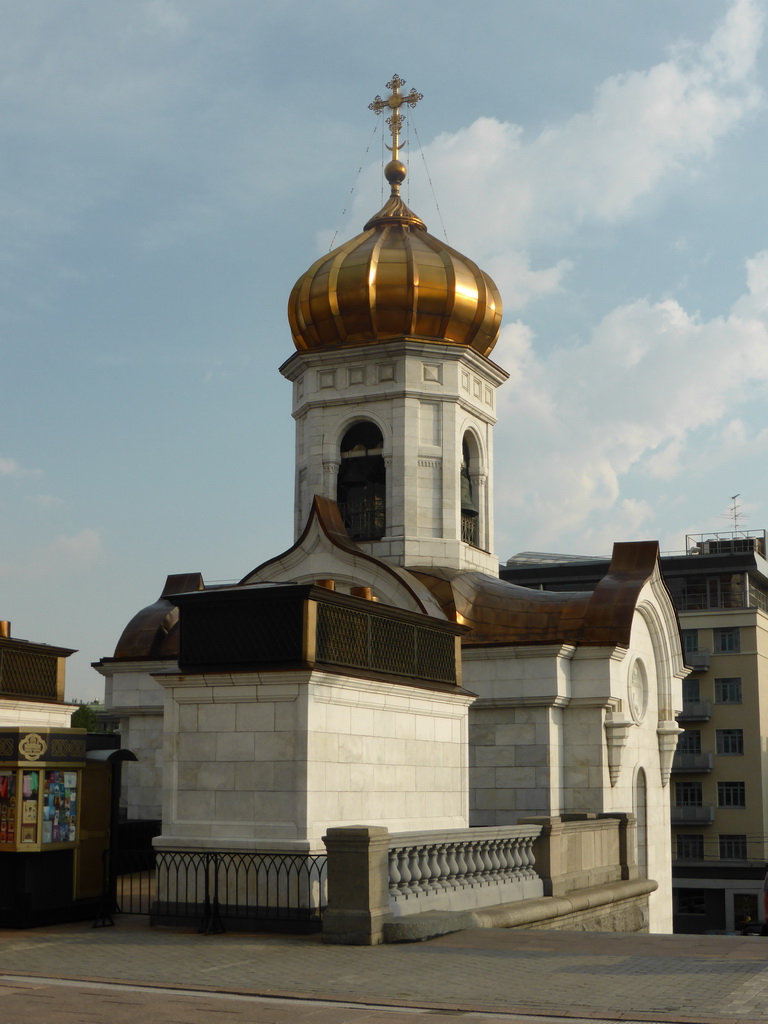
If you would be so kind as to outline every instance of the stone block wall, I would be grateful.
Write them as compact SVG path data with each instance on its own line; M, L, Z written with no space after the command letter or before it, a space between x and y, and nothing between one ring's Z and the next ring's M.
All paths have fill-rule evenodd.
M239 849L261 843L293 849L322 849L321 837L328 827L351 825L362 819L398 832L424 828L462 828L468 825L466 717L472 697L448 688L426 688L307 670L281 672L159 676L166 690L163 834L156 846Z
M132 751L137 756L137 762L126 762L123 767L120 807L121 815L128 820L159 820L162 811L163 759L163 709L164 693L152 674L168 668L168 661L112 662L107 660L97 669L105 678L105 704L109 711L110 722L116 722L116 729L120 734L122 746Z
M469 734L470 760L470 822L476 826L514 824L522 816L551 814L552 774L557 772L558 747L548 744L551 728L551 716L547 708L503 707L473 707L470 713ZM560 709L554 709L558 718Z

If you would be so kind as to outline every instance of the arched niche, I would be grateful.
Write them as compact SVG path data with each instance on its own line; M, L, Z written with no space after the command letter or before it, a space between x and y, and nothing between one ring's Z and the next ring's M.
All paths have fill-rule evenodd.
M648 875L648 842L647 787L646 773L641 766L636 772L633 797L634 811L637 822L637 861L640 877L645 879Z

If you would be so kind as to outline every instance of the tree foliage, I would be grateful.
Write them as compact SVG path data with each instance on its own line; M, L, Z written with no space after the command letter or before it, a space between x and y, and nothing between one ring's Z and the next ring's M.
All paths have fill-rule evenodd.
M99 704L80 703L77 709L73 714L71 720L71 726L74 728L84 728L89 732L96 732L100 730L100 725L97 717L97 713L100 708Z

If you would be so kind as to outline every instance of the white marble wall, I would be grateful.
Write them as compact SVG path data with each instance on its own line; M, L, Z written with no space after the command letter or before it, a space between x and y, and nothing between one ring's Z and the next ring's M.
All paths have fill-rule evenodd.
M132 751L137 756L137 762L124 762L122 770L121 812L129 820L161 819L162 808L163 758L163 714L164 692L151 673L168 667L168 661L114 662L106 661L96 668L105 678L105 706L116 720L122 746Z
M77 709L77 705L57 704L16 699L11 697L1 697L0 702L0 726L38 728L70 728L72 715Z
M637 815L648 875L660 884L650 900L650 930L660 932L671 931L671 848L668 786L663 785L657 730L664 713L663 676L674 674L644 616L635 612L630 647L464 648L463 685L480 696L470 713L470 820L475 825L513 824L522 817L573 812L629 812ZM629 693L633 664L638 657L646 668L647 690L644 709L639 717L633 711ZM614 720L624 741L616 752L616 778L612 783L607 738ZM672 696L672 706L679 705L679 696ZM644 800L637 792L644 787Z
M470 711L469 737L470 747L470 817L473 825L513 824L521 817L561 813L563 801L563 710L570 696L570 662L575 648L555 645L523 647L464 647L463 653L463 684L480 698Z
M356 824L382 825L394 832L418 829L466 827L468 820L467 710L472 697L321 672L295 671L211 676L169 675L158 677L165 689L165 760L162 834L158 847L245 848L265 845L322 850L321 838L328 827Z

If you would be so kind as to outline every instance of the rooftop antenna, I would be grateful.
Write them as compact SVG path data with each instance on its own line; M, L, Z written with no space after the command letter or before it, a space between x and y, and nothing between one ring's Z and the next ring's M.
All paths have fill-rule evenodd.
M743 511L743 506L738 501L740 493L731 496L731 505L726 513L721 515L719 518L728 519L732 522L733 528L733 532L739 532L743 529L744 521L749 518L749 514Z

